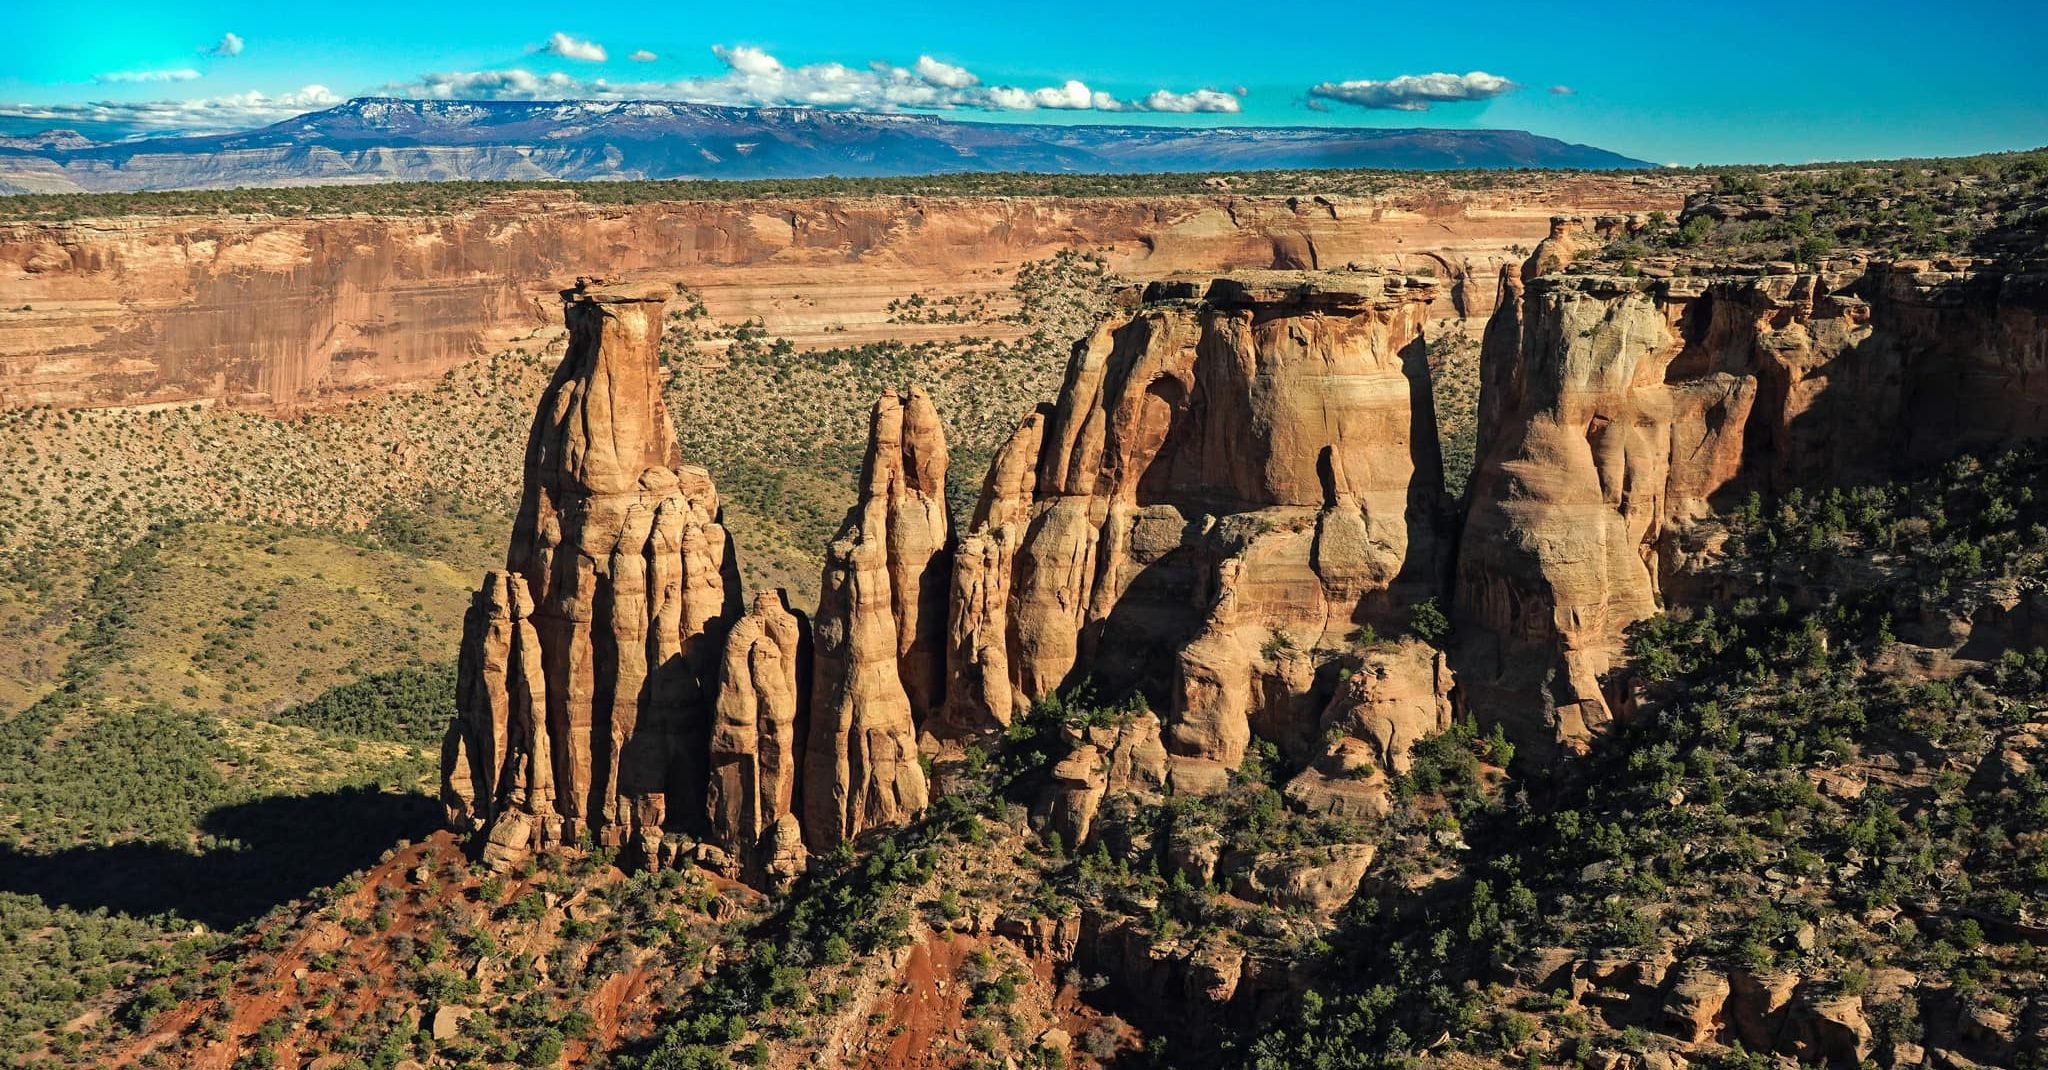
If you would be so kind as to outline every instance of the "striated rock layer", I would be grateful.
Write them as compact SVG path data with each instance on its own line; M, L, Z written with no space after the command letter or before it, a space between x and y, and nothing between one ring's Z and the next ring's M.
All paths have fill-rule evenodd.
M771 333L807 347L1025 332L1023 324L904 324L887 314L886 302L917 291L928 298L1003 299L1018 265L1071 248L1102 249L1115 273L1137 280L1239 267L1324 268L1351 262L1489 281L1510 248L1537 242L1553 212L1680 210L1690 179L1648 185L1640 178L1558 174L1484 191L1445 191L1428 178L1370 198L1305 199L1232 195L1125 197L833 197L592 204L566 189L511 191L478 206L432 214L206 215L0 223L0 407L137 405L215 399L246 408L290 411L432 378L480 354L539 347L557 323L557 280L596 264L617 277L666 282L684 274L720 321L761 317ZM1486 316L1490 290L1453 284L1438 305L1439 315Z
M1408 605L1438 591L1447 561L1439 531L1442 474L1421 336L1435 281L1396 275L1301 276L1268 274L1209 285L1160 284L1129 321L1107 323L1075 348L1059 400L1029 417L998 453L955 561L947 638L949 692L941 714L925 727L927 748L942 754L1011 723L1039 698L1089 684L1101 698L1139 693L1165 713L1162 736L1176 789L1204 790L1220 785L1256 733L1295 751L1307 750L1336 671L1317 649L1342 646L1361 623L1397 623ZM1077 810L1065 822L1087 824Z
M525 488L504 572L491 575L471 614L462 670L464 709L449 733L443 791L453 819L485 829L497 861L508 863L534 847L582 838L655 856L670 828L696 829L704 824L706 736L718 648L736 607L737 587L715 490L703 469L682 464L661 388L657 351L663 304L659 294L607 290L581 283L563 294L571 346L540 404L527 447Z
M1627 707L1615 674L1627 626L1656 612L1666 599L1698 596L1703 565L1716 561L1723 530L1715 515L1755 493L1886 478L1905 466L2048 434L2048 286L2041 277L1975 270L1969 263L1912 262L1835 272L1656 279L1556 273L1538 276L1533 258L1520 277L1508 272L1483 351L1482 439L1456 577L1456 611L1463 643L1458 680L1469 705L1504 723L1538 755L1576 746Z

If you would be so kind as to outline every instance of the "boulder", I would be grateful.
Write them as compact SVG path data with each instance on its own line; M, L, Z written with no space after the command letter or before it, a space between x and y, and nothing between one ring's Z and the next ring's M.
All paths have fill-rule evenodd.
M1693 965L1682 968L1665 997L1663 1008L1668 1028L1680 1039L1692 1045L1716 1040L1724 1025L1724 1009L1731 990L1728 978L1709 967Z
M433 1039L437 1041L451 1040L459 1036L462 1023L477 1012L473 1008L445 1004L438 1007L432 1016L430 1029Z
M1259 856L1234 883L1232 892L1242 899L1327 918L1332 916L1354 898L1375 857L1377 848L1369 844L1338 844L1298 849Z

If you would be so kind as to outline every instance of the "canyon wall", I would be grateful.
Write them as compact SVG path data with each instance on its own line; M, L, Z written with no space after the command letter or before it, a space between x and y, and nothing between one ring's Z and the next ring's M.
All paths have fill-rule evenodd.
M762 318L770 331L806 346L1003 334L1015 325L893 323L887 303L911 295L1004 298L1018 264L1071 248L1103 251L1114 270L1139 280L1247 268L1333 268L1352 262L1436 274L1448 283L1439 297L1439 315L1485 316L1492 307L1494 270L1540 238L1552 213L1678 210L1684 189L1670 183L1590 175L1546 178L1541 186L1475 192L1397 191L1371 198L1197 196L1098 198L893 197L588 204L569 191L514 192L478 208L439 214L286 218L250 216L130 217L0 225L0 407L133 405L203 400L281 411L435 376L457 362L518 346L537 348L559 334L552 303L561 280L597 263L621 282L690 283L720 319Z
M1616 676L1626 627L1670 604L1711 600L1720 579L1707 576L1727 532L1718 517L1750 495L1890 479L1961 452L1989 449L2048 434L2048 279L1963 261L1841 265L1836 270L1659 278L1564 272L1532 262L1503 272L1502 293L1521 296L1497 309L1484 348L1482 439L1456 575L1456 605L1463 642L1458 681L1468 707L1505 723L1540 755L1579 746L1628 706L1627 681Z

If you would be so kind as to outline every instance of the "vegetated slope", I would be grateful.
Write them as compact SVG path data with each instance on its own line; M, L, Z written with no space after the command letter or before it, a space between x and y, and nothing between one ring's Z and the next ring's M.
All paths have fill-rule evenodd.
M2048 798L2040 774L2048 654L2009 649L1984 669L1953 674L1901 637L1915 621L1995 607L2015 585L2038 584L2048 555L2048 513L2037 491L2048 465L2037 447L2003 456L1961 459L1922 480L1751 503L1732 518L1728 581L1743 596L1645 621L1631 643L1632 669L1649 683L1637 717L1547 779L1490 785L1455 741L1418 755L1418 770L1449 802L1411 827L1411 887L1359 900L1321 965L1320 993L1289 1020L1242 1042L1246 1066L1397 1066L1447 1032L1449 1046L1500 1064L1679 1058L1732 1068L1767 1064L1742 1052L1791 1043L1808 1064L1851 1065L1870 1056L1905 1066L1940 1048L1998 1065L2025 1065L2042 1047L2040 919L2048 914L2048 870L2039 833Z
M1638 236L1621 235L1599 252L1603 259L1619 262L1678 257L1695 262L1711 257L1734 263L1772 261L1811 264L1828 257L1854 254L1899 257L1962 255L2001 257L2018 263L2048 253L2048 150L1976 157L1876 164L1847 163L1792 169L1732 169L1716 176L1714 185L1689 197L1684 211L1669 224Z
M1629 168L1649 165L1619 154L1518 131L1201 128L1062 127L954 122L933 117L791 108L750 108L657 101L463 101L361 98L260 129L222 136L158 138L81 146L58 142L0 148L0 191L139 190L445 179L622 179L894 176L966 171L1025 172L1180 171L1282 167L1485 168Z
M432 828L432 809L415 790L431 766L431 750L416 738L351 724L347 735L321 731L316 716L271 721L171 692L181 677L109 678L147 646L160 582L174 581L193 566L164 558L179 553L181 532L159 531L108 560L66 610L72 616L59 683L21 710L0 714L0 1033L0 1050L11 1064L75 1063L78 1032L98 1030L112 990L124 990L150 962L180 961L219 943L207 929L235 926L371 860L395 838ZM438 714L451 701L447 691L430 687L425 704ZM281 614L297 608L287 587L278 600Z
M5 577L0 577L0 799L1 1053L72 1064L81 1037L116 1026L112 996L229 944L191 924L230 929L373 861L393 840L432 827L424 786L453 700L452 660L474 572L503 560L503 526L518 479L518 447L546 372L537 354L467 364L432 386L290 421L211 408L7 413ZM851 500L857 455L819 452L820 426L858 441L877 384L924 380L958 394L962 449L993 443L1060 373L1064 344L1116 288L1098 261L1076 254L1030 268L1017 292L1035 333L1007 346L893 348L797 356L743 326L679 320L671 337L671 396L691 448L717 465L754 584L816 585L818 549Z
M181 959L122 1013L138 1031L128 1050L203 1051L207 1037L230 1040L228 1051L531 1064L562 1047L618 1045L630 1066L800 1065L821 1053L869 1066L1122 1064L1323 1067L1593 1065L1768 1066L1743 1050L1793 1039L1809 1065L1851 1065L1861 1052L1905 1063L1936 1049L1997 1065L2021 1065L2040 1042L2038 933L2048 876L2039 841L2048 659L2015 651L1959 678L1929 678L1923 651L1893 634L1900 621L1993 605L2013 583L2036 582L2048 553L2037 486L2048 464L2036 451L1958 461L1920 480L1753 503L1732 516L1731 602L1645 623L1631 645L1632 666L1649 684L1640 718L1546 778L1508 777L1514 747L1463 722L1415 749L1411 767L1390 775L1394 812L1371 823L1295 812L1283 792L1294 773L1268 749L1218 794L1104 809L1105 831L1081 853L1025 824L1071 734L1126 723L1134 709L1045 702L953 784L926 819L828 863L779 902L695 875L644 874L622 884L602 852L580 859L544 855L511 878L484 877L439 840L268 924L205 963ZM1301 979L1299 1006L1261 1023L1160 1016L1147 993L1277 970ZM1340 914L1268 895L1245 858L1324 867L1361 848L1378 854L1375 880ZM1145 952L1067 962L1083 929ZM1834 583L1840 553L1880 562L1873 581L1851 591ZM363 978L340 996L318 983L321 973ZM210 993L196 979L225 970L226 988ZM1135 1027L1092 1008L1126 1008ZM1384 650L1417 640L1363 637Z

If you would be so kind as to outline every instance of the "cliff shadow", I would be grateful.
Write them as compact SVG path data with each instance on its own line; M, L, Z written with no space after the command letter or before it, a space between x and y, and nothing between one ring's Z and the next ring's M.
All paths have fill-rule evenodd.
M199 833L227 843L196 853L153 841L72 847L46 853L27 852L13 845L0 845L0 891L37 896L52 905L141 916L169 913L219 929L231 929L375 863L402 839L421 839L442 825L437 802L422 794L348 788L307 795L270 797L217 808L200 820Z
M1408 554L1394 580L1394 589L1411 602L1439 596L1448 604L1458 528L1462 525L1461 503L1450 498L1445 478L1442 438L1426 341L1419 337L1400 350L1401 369L1409 388L1410 477L1404 521L1407 531Z

